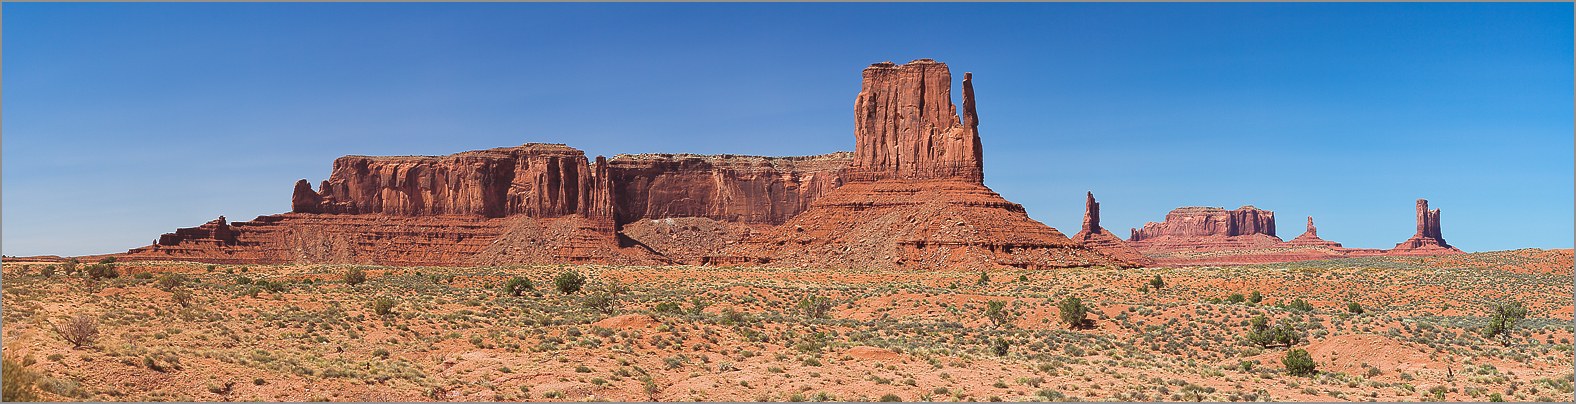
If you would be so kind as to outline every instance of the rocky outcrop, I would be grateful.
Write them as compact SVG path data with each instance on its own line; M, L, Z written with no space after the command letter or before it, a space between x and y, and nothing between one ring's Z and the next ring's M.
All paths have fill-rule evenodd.
M856 146L853 160L848 167L847 179L866 181L885 179L951 179L981 183L983 179L982 153L977 127L978 123L971 75L966 73L963 82L963 114L961 121L951 97L952 79L947 65L928 59L921 59L902 65L887 62L874 64L864 70L861 90L855 102L855 130Z
M1121 239L1100 226L1099 211L1099 204L1089 191L1086 195L1086 208L1081 231L1072 237L1073 241L1104 254L1123 261L1133 266L1144 266L1153 264L1153 260L1148 258Z
M610 160L610 175L617 196L615 206L618 223L623 224L644 220L695 217L750 224L780 224L807 209L812 201L842 185L841 171L852 158L852 153L841 152L824 155L799 157L768 157L725 155L660 154L619 155Z
M1404 255L1429 255L1462 253L1462 251L1446 243L1442 236L1440 225L1440 209L1429 210L1427 199L1417 199L1416 204L1416 233L1407 240L1397 244L1390 252L1391 254Z
M1244 206L1235 210L1227 210L1216 207L1182 207L1169 212L1163 222L1149 222L1139 229L1133 229L1128 242L1135 248L1146 253L1159 251L1202 250L1230 248L1270 247L1283 242L1275 234L1274 213L1251 206Z
M219 216L218 218L196 227L190 228L181 228L172 233L167 233L160 236L151 247L158 248L165 248L184 244L193 245L200 245L212 247L228 246L237 244L237 231L231 227L224 216Z
M782 225L751 235L706 262L715 265L759 264L798 267L880 267L926 269L974 269L1000 267L1051 268L1097 265L1133 266L1074 242L1057 230L1029 218L1021 205L1009 202L983 185L982 166L971 75L964 75L964 116L961 123L950 99L950 74L946 65L925 58L901 66L881 62L865 69L862 90L856 101L855 153L843 177L844 185L812 202L809 208Z
M1340 248L1341 244L1337 242L1329 241L1320 238L1317 234L1317 229L1314 224L1313 219L1310 215L1307 219L1305 232L1292 240L1287 241L1287 245L1298 246L1325 247L1334 248Z

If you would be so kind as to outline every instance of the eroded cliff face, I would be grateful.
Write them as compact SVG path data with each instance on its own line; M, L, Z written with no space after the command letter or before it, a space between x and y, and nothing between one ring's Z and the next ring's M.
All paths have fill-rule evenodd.
M610 160L610 175L617 197L615 203L616 216L620 225L645 219L660 219L693 217L750 224L781 224L809 207L812 201L842 185L841 170L847 166L852 157L852 153L840 152L825 155L798 157L768 157L724 155L660 154L620 155Z
M848 179L866 181L885 179L951 179L983 183L982 152L977 127L978 123L971 75L966 73L963 82L963 116L961 120L951 98L952 79L947 65L928 59L920 59L903 65L896 65L890 62L874 64L864 70L861 90L855 102L855 156L848 168Z

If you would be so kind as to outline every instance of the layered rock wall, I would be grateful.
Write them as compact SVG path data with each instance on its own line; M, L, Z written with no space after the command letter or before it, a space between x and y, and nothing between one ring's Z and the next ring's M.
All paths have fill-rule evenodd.
M610 175L617 198L614 205L618 222L624 224L644 219L699 217L721 221L754 224L781 224L809 207L812 201L842 185L841 171L852 158L852 153L840 152L825 155L798 157L767 157L724 155L660 154L620 155L610 160Z

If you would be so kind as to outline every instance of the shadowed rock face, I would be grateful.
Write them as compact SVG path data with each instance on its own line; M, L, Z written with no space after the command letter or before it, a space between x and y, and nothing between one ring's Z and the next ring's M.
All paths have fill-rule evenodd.
M621 155L610 160L610 171L615 193L616 216L620 225L646 219L698 217L720 221L753 224L781 224L808 208L812 201L842 185L841 171L851 160L852 153L841 152L824 155L801 157L768 157L721 155L659 154Z

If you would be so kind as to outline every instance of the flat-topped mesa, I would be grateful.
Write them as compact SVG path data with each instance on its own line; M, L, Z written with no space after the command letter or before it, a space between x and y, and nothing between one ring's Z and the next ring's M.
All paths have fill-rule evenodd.
M345 156L335 160L332 173L315 197L298 182L293 202L296 213L383 214L399 216L464 215L491 217L525 214L534 217L558 217L571 214L586 214L594 211L589 199L596 178L582 151L558 144L528 144L516 147L463 152L445 156L393 156L387 157ZM316 209L309 205L315 198L320 200Z
M1072 240L1101 253L1123 261L1127 264L1133 266L1145 266L1153 264L1151 260L1132 247L1126 242L1100 226L1099 209L1099 204L1089 191L1086 195L1086 210L1081 231L1072 237Z
M963 82L963 114L961 121L951 98L951 76L946 64L927 59L919 59L903 65L896 65L890 62L874 64L864 70L861 91L856 99L855 153L844 177L850 181L871 181L883 179L939 179L952 178L981 183L983 179L982 157L971 74L966 73Z
M1339 243L1322 239L1317 235L1317 229L1314 224L1313 219L1310 215L1307 220L1305 233L1291 240L1286 243L1291 246L1303 246L1322 247L1339 248L1343 246Z
M1143 241L1164 236L1179 237L1192 237L1211 236L1230 237L1259 234L1275 237L1274 212L1260 209L1249 205L1230 211L1216 207L1184 207L1175 209L1168 214L1162 223L1148 222L1142 228L1134 230L1130 241Z
M1445 254L1462 253L1462 251L1446 243L1442 236L1440 224L1440 209L1429 210L1427 199L1417 199L1416 204L1416 232L1411 238L1396 245L1389 253L1406 255L1417 254Z

